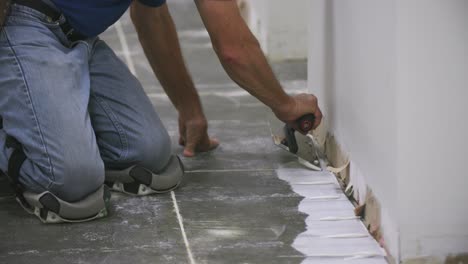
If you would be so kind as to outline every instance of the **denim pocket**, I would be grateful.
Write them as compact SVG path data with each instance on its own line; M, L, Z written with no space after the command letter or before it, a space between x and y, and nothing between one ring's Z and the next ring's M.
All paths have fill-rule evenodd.
M15 5L12 8L11 12L7 25L10 24L10 25L22 24L34 25L41 24L51 28L59 28L59 23L51 18L40 12L31 8L22 6Z
M45 18L38 18L33 16L20 14L17 13L13 16L9 17L7 24L8 25L35 25L40 24L52 29L59 28L59 23L55 21L49 20Z

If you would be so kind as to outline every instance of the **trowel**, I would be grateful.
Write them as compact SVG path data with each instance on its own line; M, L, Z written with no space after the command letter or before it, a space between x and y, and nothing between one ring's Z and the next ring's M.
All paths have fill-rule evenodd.
M312 135L305 136L301 134L306 134L312 130L315 119L315 116L312 114L307 114L295 121L295 127L289 124L285 124L282 129L283 135L277 135L271 130L272 137L274 142L274 144L296 156L301 164L313 170L322 171L319 157L315 145ZM305 144L300 144L302 149L299 152L298 138L296 138L296 134L300 137L300 142ZM295 133L300 131L301 133Z

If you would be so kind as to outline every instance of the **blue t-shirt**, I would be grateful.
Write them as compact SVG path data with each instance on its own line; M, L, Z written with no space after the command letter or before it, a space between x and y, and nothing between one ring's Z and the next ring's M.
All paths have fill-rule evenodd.
M104 31L118 20L128 8L133 0L52 0L56 7L63 13L67 20L74 29L80 33L88 37L96 36ZM167 0L138 0L142 3L149 6L157 7L163 5Z

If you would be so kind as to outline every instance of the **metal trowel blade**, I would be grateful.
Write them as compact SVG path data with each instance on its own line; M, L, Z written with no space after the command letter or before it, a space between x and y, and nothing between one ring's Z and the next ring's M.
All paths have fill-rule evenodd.
M318 171L322 171L321 163L313 141L310 138L299 133L296 133L296 140L299 147L300 145L298 152L296 153L291 152L289 146L287 145L287 141L284 135L276 133L274 133L270 123L270 128L273 141L274 144L284 150L288 151L288 153L297 157L299 162L306 167L312 170ZM284 131L282 130L276 129L279 131Z

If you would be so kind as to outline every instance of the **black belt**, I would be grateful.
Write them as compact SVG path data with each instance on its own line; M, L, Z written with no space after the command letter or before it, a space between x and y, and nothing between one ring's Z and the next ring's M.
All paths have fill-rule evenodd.
M28 7L33 9L44 14L50 18L55 21L59 20L62 14L56 10L45 3L39 0L13 0L14 3ZM73 42L86 39L87 37L83 35L78 32L66 21L60 24L61 29L69 40Z

